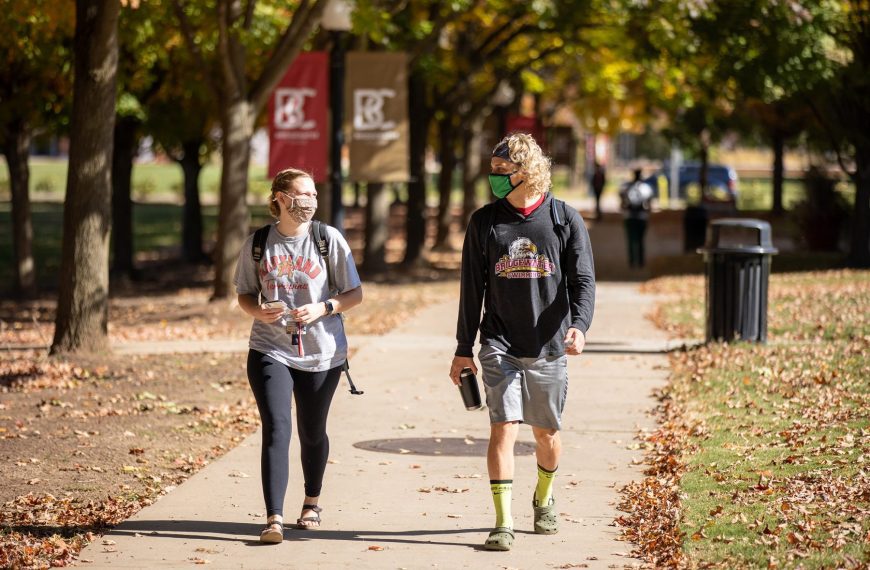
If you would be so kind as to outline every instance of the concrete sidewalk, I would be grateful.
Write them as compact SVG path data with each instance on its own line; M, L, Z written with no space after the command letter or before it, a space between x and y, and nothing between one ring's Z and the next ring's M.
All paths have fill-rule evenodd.
M331 463L327 470L321 504L324 508L322 530L286 530L282 545L260 545L256 540L265 520L259 473L259 433L81 552L88 568L179 568L207 561L211 568L489 568L620 567L638 562L626 556L631 545L616 540L617 488L640 475L640 468L631 464L642 452L631 449L636 428L654 423L644 413L654 405L650 392L667 378L666 358L655 350L669 348L662 334L643 318L654 300L637 292L635 285L600 283L596 314L585 355L569 359L570 389L563 421L564 453L555 487L561 526L559 535L533 535L531 500L537 473L532 454L517 457L513 504L517 537L511 553L485 552L481 547L494 520L484 455L488 433L487 412L466 412L447 374L454 347L456 301L432 306L389 335L350 341L359 348L352 362L352 375L365 396L351 396L343 379L330 416ZM295 521L303 498L297 443L294 433L285 520ZM413 452L421 439L441 455L421 455ZM353 445L369 441L376 447L395 449L398 453L373 452ZM520 442L533 442L530 427L521 427Z

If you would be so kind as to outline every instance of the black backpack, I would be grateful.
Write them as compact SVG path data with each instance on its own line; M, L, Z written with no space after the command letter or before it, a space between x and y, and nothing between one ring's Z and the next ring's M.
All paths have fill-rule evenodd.
M310 223L310 230L323 260L327 276L329 292L331 294L336 291L334 279L329 262L329 243L327 237L326 225L313 219ZM256 270L264 252L272 224L268 224L255 231L252 242L252 256ZM348 380L351 394L361 395L365 392L357 390L349 373L349 359L346 359L342 368ZM255 277L259 288L259 277L258 273ZM343 320L343 315L337 315Z

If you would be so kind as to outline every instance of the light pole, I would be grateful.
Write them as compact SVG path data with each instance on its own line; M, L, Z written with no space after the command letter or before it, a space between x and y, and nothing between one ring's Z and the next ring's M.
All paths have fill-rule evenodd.
M341 153L344 141L343 129L344 115L344 97L345 37L351 28L350 14L353 6L345 0L329 0L322 17L322 27L330 32L332 43L330 54L330 104L331 114L330 147L331 225L344 234L344 212L342 198L342 178Z

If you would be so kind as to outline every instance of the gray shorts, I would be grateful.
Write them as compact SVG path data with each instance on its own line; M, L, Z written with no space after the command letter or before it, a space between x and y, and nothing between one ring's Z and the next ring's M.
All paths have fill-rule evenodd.
M561 415L566 401L568 385L567 364L567 356L532 358L518 358L507 354L499 348L483 345L478 355L481 365L487 405L489 409L491 423L518 421L538 427L559 430L561 426Z

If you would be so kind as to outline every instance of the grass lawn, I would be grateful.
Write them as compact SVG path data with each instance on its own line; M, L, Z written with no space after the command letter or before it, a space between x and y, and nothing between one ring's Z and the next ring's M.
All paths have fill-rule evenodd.
M133 170L133 197L140 202L156 196L164 197L174 195L180 197L182 192L182 173L180 167L172 163L156 164L136 164ZM62 199L66 186L67 164L66 159L31 158L31 192L43 196L50 195L58 200ZM746 178L739 181L738 210L769 210L772 205L771 178ZM563 167L553 169L553 192L563 199L586 197L586 183L578 178L579 187L569 188L568 171ZM216 199L219 189L220 163L211 163L205 166L201 174L200 187L204 199ZM799 179L787 179L784 183L783 199L785 208L789 209L804 198L803 182ZM249 177L252 195L264 195L268 189L265 165L252 165ZM0 170L0 200L9 200L8 171L4 165ZM608 194L618 193L620 184L626 181L611 176L604 192ZM842 182L839 189L850 202L854 201L854 187L850 183ZM429 199L437 202L437 176L432 175L429 184ZM490 196L485 178L478 183L478 194L480 201ZM457 171L454 181L456 201L461 201L461 175ZM347 184L345 190L345 199L348 204L353 200L352 185ZM404 199L406 192L403 187L400 192Z
M681 466L677 494L680 506L677 530L683 541L678 555L688 567L855 568L870 565L870 362L866 357L870 350L870 272L835 271L774 275L770 282L769 345L716 343L674 355L672 363L673 372L664 399L680 412L681 422L667 422L655 437L667 439L669 426L684 424L677 461ZM663 278L646 285L653 291L678 293L680 298L666 303L654 318L676 334L699 337L703 331L702 278Z
M739 181L738 210L770 210L773 204L772 193L772 180L768 178L748 178ZM797 203L804 199L805 193L803 181L799 179L789 179L784 181L783 188L783 205L786 210L790 209Z
M134 200L145 200L156 195L164 196L173 194L181 197L183 176L180 166L172 163L155 163L153 164L136 164L133 169L132 189ZM38 157L30 161L30 189L32 193L50 195L61 201L66 190L67 165L66 159L50 159ZM200 191L206 197L211 196L216 197L219 191L220 169L219 163L205 165L200 175ZM254 165L250 170L249 178L252 191L268 188L265 167ZM4 164L0 169L0 199L9 200L8 171Z
M164 200L172 196L181 197L183 178L181 168L174 163L134 164L132 185L134 201L146 201L156 199ZM31 159L30 192L39 199L62 200L65 192L67 172L67 159L50 159L39 157ZM220 163L210 163L204 167L200 175L200 192L205 202L215 202L219 193ZM264 165L252 165L249 176L250 196L264 196L268 193L269 183ZM585 195L579 188L568 189L568 173L563 167L553 171L553 191L561 197ZM0 200L8 201L10 197L7 168L0 158ZM428 199L434 204L438 201L437 184L437 175L432 174L428 182ZM489 189L485 177L478 182L478 200L488 199ZM461 203L461 173L457 172L454 178L454 200ZM354 202L353 184L347 183L344 188L345 204ZM617 192L619 181L613 181L608 186L608 191ZM408 196L403 183L398 191L403 200Z

